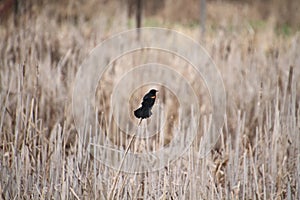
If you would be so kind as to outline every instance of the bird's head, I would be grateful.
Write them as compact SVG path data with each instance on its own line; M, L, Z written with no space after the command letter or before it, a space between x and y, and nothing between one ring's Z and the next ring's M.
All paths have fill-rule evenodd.
M149 93L153 95L157 95L155 94L159 91L155 89L151 89Z

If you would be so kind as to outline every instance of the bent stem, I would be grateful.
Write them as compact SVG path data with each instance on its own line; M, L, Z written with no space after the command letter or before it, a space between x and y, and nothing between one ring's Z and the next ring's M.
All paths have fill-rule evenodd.
M125 151L125 153L123 157L117 172L116 176L115 176L112 188L110 191L108 199L113 199L115 191L115 187L118 181L121 170L121 168L122 168L126 157L131 145L133 142L136 136L137 135L133 135L131 138L129 143ZM139 123L138 126L139 127L142 121L142 118L141 118Z
M142 117L139 122L138 126L140 126L141 123L143 119Z

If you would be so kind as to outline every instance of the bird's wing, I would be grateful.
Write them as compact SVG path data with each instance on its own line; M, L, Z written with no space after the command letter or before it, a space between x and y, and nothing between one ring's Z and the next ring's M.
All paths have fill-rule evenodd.
M151 98L151 94L147 94L143 97L143 101L144 101Z
M155 99L156 97L156 95L150 94L149 93L147 94L143 97L143 101L147 100L148 99Z
M142 103L142 107L146 106L146 102L145 99Z

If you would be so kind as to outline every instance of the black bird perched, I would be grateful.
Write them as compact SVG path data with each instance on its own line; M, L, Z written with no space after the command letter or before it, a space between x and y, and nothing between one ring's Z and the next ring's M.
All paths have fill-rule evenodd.
M155 102L157 90L153 89L151 89L143 98L142 106L134 111L134 114L136 118L141 118L141 123L142 119L149 118L152 114L151 110Z

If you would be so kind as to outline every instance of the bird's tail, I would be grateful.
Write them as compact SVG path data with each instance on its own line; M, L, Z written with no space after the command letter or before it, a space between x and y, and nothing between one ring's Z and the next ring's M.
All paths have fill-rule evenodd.
M141 107L136 110L134 112L135 117L140 118L142 118L142 107Z

